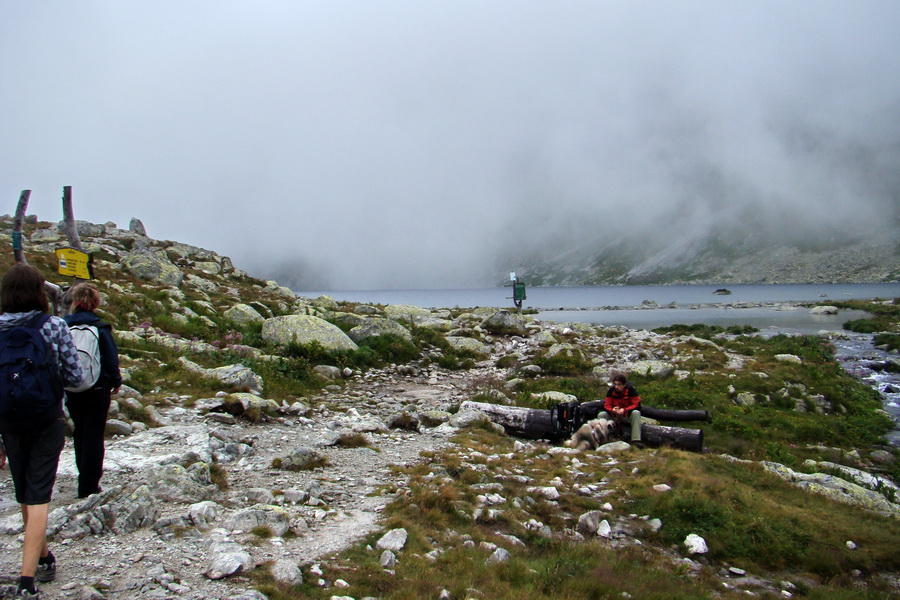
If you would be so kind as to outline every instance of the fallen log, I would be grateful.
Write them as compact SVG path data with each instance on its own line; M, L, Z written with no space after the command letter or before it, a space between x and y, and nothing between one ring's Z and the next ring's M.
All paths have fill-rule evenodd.
M642 424L641 429L641 438L643 443L648 446L655 447L666 445L685 450L701 453L703 449L703 433L702 429L694 429L657 425Z
M558 436L557 428L551 409L531 409L527 408L469 401L464 401L460 407L461 410L477 410L487 415L491 421L504 427L508 434L529 439L552 439Z
M648 406L642 404L640 408L641 415L657 420L664 421L682 422L687 421L700 421L707 422L711 421L709 411L705 410L687 410L665 409L660 409Z
M555 415L555 411L548 409L534 409L468 401L464 401L460 408L480 411L489 417L491 421L502 426L509 435L531 439L547 439L553 441L559 441L570 434L569 429L561 426ZM645 445L654 447L666 445L689 451L701 452L703 448L703 431L698 429L642 424L641 429L641 439Z
M653 419L663 421L683 422L688 421L699 421L710 422L709 410L689 410L667 409L660 409L641 404L639 409L642 416ZM582 403L578 407L581 414L588 420L595 418L603 409L603 400Z

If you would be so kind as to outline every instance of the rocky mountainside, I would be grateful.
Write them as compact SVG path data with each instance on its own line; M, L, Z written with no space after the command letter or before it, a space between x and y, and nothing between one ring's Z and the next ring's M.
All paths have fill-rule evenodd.
M710 284L776 284L888 282L900 280L900 230L884 231L865 236L833 234L800 238L756 230L752 226L744 230L736 228L710 236L682 237L676 234L654 237L635 235L620 239L614 232L612 240L579 240L570 238L553 240L509 259L509 264L519 265L516 270L523 279L533 285Z
M78 229L106 303L98 312L114 326L126 385L111 407L103 491L84 500L75 498L75 472L71 444L63 451L50 519L50 543L60 563L58 579L41 587L53 597L101 599L228 598L243 600L296 597L353 598L344 591L371 578L334 556L359 540L377 533L367 551L389 582L404 564L437 564L442 555L460 553L489 566L552 544L604 544L603 548L644 553L640 561L664 572L680 570L696 581L715 581L716 588L790 597L809 578L784 573L754 573L705 559L705 542L692 537L690 546L661 543L658 532L669 524L653 515L633 515L628 481L670 450L638 450L620 442L594 453L556 447L541 441L512 440L477 411L458 410L466 399L504 404L555 368L579 368L602 383L614 370L689 382L717 364L735 375L747 369L748 357L706 339L576 324L558 325L492 308L428 310L411 306L338 303L329 298L304 299L273 281L256 280L213 251L149 237L137 221L128 228L79 222ZM428 552L399 527L382 537L383 513L394 503L424 497L454 482L465 484L451 505L457 528L473 527L474 534L445 529L429 535ZM814 489L882 515L900 515L889 480L877 477L879 494L857 482L874 476L855 470L844 478L823 474ZM0 477L0 570L10 584L19 566L22 524L8 477ZM54 250L67 244L59 225L30 219L25 232L25 257L59 285ZM798 414L838 413L851 400L822 398L802 385L784 384L776 400ZM751 390L733 378L727 405L750 407L758 400L756 376ZM887 451L835 451L870 469L894 457ZM431 579L429 596L453 599L454 578ZM533 402L550 405L576 397L555 389L533 395ZM778 476L805 486L812 474L770 467ZM878 573L865 580L874 586L896 585L895 575ZM491 447L464 435L470 431L499 436ZM666 494L673 488L659 477L652 493ZM7 240L12 220L0 217L0 235ZM838 467L825 462L805 468L833 473ZM8 267L13 255L7 241L0 249ZM464 597L484 595L472 589Z

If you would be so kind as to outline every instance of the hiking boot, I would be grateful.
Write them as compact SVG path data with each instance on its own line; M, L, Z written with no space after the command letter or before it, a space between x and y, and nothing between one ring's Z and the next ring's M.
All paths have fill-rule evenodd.
M15 596L16 599L23 598L34 600L40 600L42 597L40 590L35 587L35 592L32 593L25 589L20 589Z
M56 561L44 564L38 564L34 579L38 582L52 582L56 577Z
M638 449L643 449L646 447L645 446L641 440L630 440L630 445Z

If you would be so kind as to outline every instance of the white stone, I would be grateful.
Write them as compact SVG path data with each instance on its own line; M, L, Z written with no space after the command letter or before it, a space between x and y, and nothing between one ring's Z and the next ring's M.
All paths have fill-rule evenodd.
M774 358L779 361L783 362L787 362L795 364L802 364L801 358L795 355L791 354L777 354Z
M687 549L689 554L706 554L708 551L708 547L706 542L703 538L696 534L690 534L684 539L684 544Z
M379 564L384 568L388 569L393 568L396 564L396 557L394 553L389 550L385 550L381 555L379 560Z
M407 541L408 535L407 530L400 528L388 532L376 543L376 548L382 550L389 550L396 553L403 549Z
M280 559L274 563L271 569L272 576L278 582L289 585L297 585L303 583L302 574L297 564L293 561L285 559Z
M599 525L597 531L597 535L607 539L611 537L611 527L608 521L604 519Z
M510 553L506 550L502 548L497 548L487 560L487 564L499 563L508 561L510 557Z

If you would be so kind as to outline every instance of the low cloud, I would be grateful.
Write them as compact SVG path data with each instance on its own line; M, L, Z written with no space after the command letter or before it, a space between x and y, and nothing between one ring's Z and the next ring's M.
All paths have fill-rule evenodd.
M55 220L63 184L74 186L76 217L99 222L142 218L151 236L199 245L232 257L237 266L264 275L289 277L303 286L352 289L447 287L491 284L505 277L511 257L568 239L582 240L625 229L642 236L699 235L753 214L764 227L788 220L797 232L843 231L852 236L872 227L896 227L900 180L900 41L900 5L886 2L754 3L574 2L556 6L538 2L418 4L386 3L215 3L203 1L139 8L101 1L89 7L10 5L0 8L0 85L9 92L0 99L0 188L12 213L20 189L34 189L31 211Z

